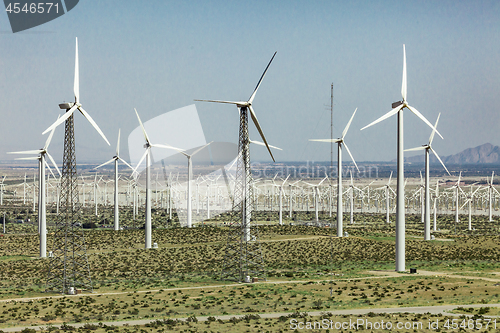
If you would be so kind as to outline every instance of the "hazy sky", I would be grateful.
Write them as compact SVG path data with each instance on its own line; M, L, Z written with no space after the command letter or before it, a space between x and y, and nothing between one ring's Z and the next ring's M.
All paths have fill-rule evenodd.
M84 108L91 114L111 142L110 148L79 113L76 118L77 161L105 162L114 155L117 133L121 127L123 157L128 159L127 137L138 124L133 108L137 108L143 121L194 103L193 99L247 100L273 53L278 52L258 92L253 105L269 143L281 147L283 151L274 153L277 161L330 161L330 144L309 142L309 138L330 138L330 84L334 83L334 137L339 137L356 106L358 111L345 140L357 161L382 161L396 158L396 117L391 118L364 131L359 129L390 110L391 103L400 99L403 52L402 44L406 44L408 75L408 101L433 123L442 111L438 128L445 140L435 137L434 148L443 156L488 142L499 146L500 100L500 1L184 1L82 0L73 10L59 18L28 31L12 34L6 12L0 13L0 162L13 158L4 152L41 148L47 138L40 134L62 113L57 104L73 100L73 85L75 37L79 38L80 78L80 98ZM237 142L238 134L238 115L236 106L195 102L207 141ZM405 111L405 147L410 148L427 143L431 130L409 111ZM50 150L57 161L62 159L63 125L56 132ZM252 147L252 160L269 161L270 157L263 147ZM251 138L258 139L258 132L251 125Z

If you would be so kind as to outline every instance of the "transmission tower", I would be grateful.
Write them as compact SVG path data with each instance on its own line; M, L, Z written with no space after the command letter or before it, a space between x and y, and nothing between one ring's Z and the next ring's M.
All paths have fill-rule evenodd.
M46 292L57 292L65 294L69 292L69 287L86 290L91 292L93 291L91 278L80 214L79 213L81 209L78 198L77 170L76 165L74 126L74 115L72 114L65 122L65 133L63 162L61 184L60 207L56 222L56 226L53 239L53 248L49 263L49 268L46 287ZM60 107L71 106L72 104L61 104ZM67 108L67 113L71 108Z
M247 276L265 279L264 265L260 242L259 241L257 224L251 224L251 219L253 203L253 198L252 179L250 167L250 159L248 127L248 107L240 107L240 117L238 155L236 178L233 201L232 220L225 253L223 267L221 275L221 280L231 280L240 282L244 282Z

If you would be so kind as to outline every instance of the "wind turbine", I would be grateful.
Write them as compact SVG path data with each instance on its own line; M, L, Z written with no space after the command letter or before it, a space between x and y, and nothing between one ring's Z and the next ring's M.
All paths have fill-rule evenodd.
M440 116L439 112L436 122L429 138L428 144L423 146L409 149L404 151L416 151L425 150L425 192L424 199L425 197L424 212L424 240L431 240L430 229L430 197L429 190L430 186L429 173L429 160L430 150L440 162L448 174L448 175L452 176L445 165L436 152L432 147L432 143L435 133L435 129L438 124Z
M457 182L452 188L452 189L455 188L455 223L458 223L459 221L459 196L460 192L459 191L463 192L460 187L461 176L461 172L460 171L459 176Z
M116 155L113 158L106 162L96 167L95 169L99 168L110 163L114 162L114 219L114 230L119 230L119 206L118 193L119 195L118 186L118 161L121 161L132 170L135 169L128 163L119 156L120 144L120 130L119 128L116 151Z
M338 146L338 158L337 165L338 163L337 176L338 183L337 190L337 237L343 237L343 217L342 196L343 192L342 191L342 145L344 145L356 168L359 173L359 169L348 147L344 141L345 136L352 122L354 115L356 114L357 108L356 108L349 121L344 129L340 138L336 139L312 139L309 141L326 142L336 142Z
M328 178L327 174L317 185L305 182L304 183L308 185L314 189L314 198L315 216L316 222L319 222L319 197L320 195L319 190L319 186Z
M481 188L481 186L478 187L473 193L472 188L476 183L470 185L470 190L469 194L466 194L467 198L466 200L460 209L463 209L464 206L468 204L468 230L471 231L472 229L471 219L472 211L472 201L474 197L474 196Z
M283 196L284 186L290 176L290 174L289 174L279 187L279 224L280 226L283 225L283 219L282 221L283 213ZM273 182L274 184L274 181Z
M390 223L390 191L392 191L396 196L396 194L392 188L390 186L391 181L393 172L391 170L391 173L388 181L387 184L381 187L376 189L376 190L383 189L385 190L386 206L386 223Z
M150 140L144 127L142 122L136 109L134 108L136 114L144 136L146 143L144 147L146 148L145 152L137 164L135 168L132 173L133 175L137 173L137 169L146 157L146 184L145 221L145 248L150 249L152 245L151 242L152 225L151 224L151 197L150 174L150 170L151 158L150 154L151 148L155 147L167 149L173 149L182 152L182 149L176 148L168 145L162 144L153 144Z
M498 190L493 186L494 172L494 170L492 173L491 180L490 179L489 181L487 177L488 190L489 214L489 222L493 222L492 215L492 201L494 193L492 192L497 192L495 193L500 194Z
M38 220L39 226L40 248L40 257L45 259L46 255L47 236L46 217L46 204L45 171L45 167L48 166L44 156L47 155L59 174L61 174L52 156L48 152L48 148L52 139L55 129L54 127L50 132L50 133L43 148L38 150L12 152L8 152L8 154L39 154L39 156L32 157L18 158L20 160L39 160L39 177ZM50 168L49 168L50 172L52 172Z
M382 121L396 114L398 115L397 142L397 195L396 218L396 263L395 267L396 271L405 271L405 209L404 178L404 172L403 117L403 111L406 107L419 118L423 121L441 137L441 135L429 121L416 109L407 103L407 82L405 45L403 43L403 51L404 55L403 60L403 67L402 86L401 90L402 100L392 104L393 109L381 117L361 129L362 130Z
M251 176L250 171L249 139L248 134L248 112L249 112L253 122L257 129L273 161L275 161L274 157L253 109L252 104L258 90L277 52L275 52L263 73L248 101L235 101L213 100L203 100L195 99L195 101L213 102L218 103L232 104L236 105L239 111L240 115L239 155L241 155L241 159L240 161L242 170L241 189L241 193L237 194L242 201L242 210L243 214L241 223L243 228L243 241L248 243L251 239L250 230L251 204L247 197L250 192L250 180Z
M187 227L190 228L192 227L192 215L191 202L192 204L191 197L191 191L192 169L192 163L191 158L200 151L212 143L213 142L209 142L209 143L199 148L192 153L188 155L185 151L180 151L180 153L187 157L188 163L188 169L187 190Z
M0 183L0 206L3 205L3 195L5 188L4 181L5 183L6 176L4 175Z

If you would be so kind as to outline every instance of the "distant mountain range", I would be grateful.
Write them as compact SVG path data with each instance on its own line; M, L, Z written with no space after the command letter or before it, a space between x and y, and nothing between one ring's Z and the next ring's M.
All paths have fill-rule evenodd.
M454 155L446 156L440 156L442 160L446 165L449 164L500 164L500 146L494 146L488 142L484 144L474 148L470 148L466 149L461 152ZM422 151L420 155L405 158L405 162L416 163L424 163L424 152ZM431 153L430 156L430 163L439 163L436 157Z

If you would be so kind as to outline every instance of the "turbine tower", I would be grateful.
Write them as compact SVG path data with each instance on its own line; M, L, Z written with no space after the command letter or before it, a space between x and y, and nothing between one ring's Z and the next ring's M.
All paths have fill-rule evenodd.
M361 129L363 130L392 116L396 114L398 115L397 141L397 194L396 217L396 271L405 271L405 213L404 174L403 121L403 110L407 108L430 127L442 138L441 134L435 128L418 110L408 104L407 99L407 84L406 61L405 45L403 45L403 51L404 55L403 60L403 66L402 87L401 91L402 101L396 102L392 104L393 109L381 117Z
M440 162L448 174L451 175L441 159L431 145L435 134L435 130L433 130L430 135L428 144L423 146L409 149L404 151L414 151L425 150L425 177L424 202L425 200L424 209L424 240L431 240L430 229L430 195L429 190L430 186L429 173L429 158L430 150ZM436 128L439 122L440 114L439 114L434 127Z
M79 98L79 79L78 42L76 38L74 90L75 103L60 103L59 107L67 112L42 133L44 134L52 130L65 121L65 130L63 164L61 182L60 211L56 225L54 236L52 256L50 260L46 287L46 291L68 293L71 288L80 288L92 291L92 284L87 256L83 230L80 223L77 176L74 128L74 112L78 109L109 145L108 141L98 126L91 117L83 108Z
M119 128L118 137L116 151L116 155L108 161L96 167L95 169L99 168L110 163L114 162L114 230L116 231L120 229L119 224L119 207L118 192L119 194L118 187L118 161L121 161L132 170L135 169L128 163L119 156L120 138L120 130Z
M47 155L59 174L61 174L54 160L47 150L52 139L55 128L50 131L50 133L43 148L38 150L14 152L10 152L7 154L39 154L39 156L31 157L18 158L18 160L39 160L39 183L38 214L39 236L40 240L39 249L41 258L45 258L46 256L47 233L46 222L46 201L45 178L45 167L47 166L50 172L52 172L45 159L45 155Z
M191 206L192 202L191 197L191 191L192 169L192 162L191 158L200 151L202 150L213 142L213 141L201 147L200 147L193 152L194 153L188 154L184 151L180 151L180 153L187 157L188 161L188 169L187 190L187 202L186 206L187 210L187 227L190 228L192 227L192 210Z
M248 276L264 276L263 258L258 237L258 232L257 225L251 227L251 223L253 192L252 180L250 166L250 158L248 124L248 117L249 113L257 129L273 160L275 161L252 106L253 101L263 79L268 69L276 54L276 51L267 66L251 96L248 101L237 101L239 102L216 100L196 100L200 101L233 104L237 106L240 114L238 154L238 160L233 201L233 215L235 219L231 224L231 231L229 234L221 277L224 280L232 280L243 282Z
M356 168L359 173L359 169L348 147L344 141L345 136L350 126L354 116L356 113L357 107L354 112L346 126L343 132L341 137L337 139L312 139L309 141L328 142L336 142L338 146L338 165L337 176L338 180L337 193L337 237L343 237L343 209L342 196L343 192L342 187L342 145L344 145Z
M137 169L146 157L146 183L145 222L145 248L149 250L152 246L152 233L151 210L151 192L150 175L151 155L151 148L155 147L169 149L173 149L182 152L182 149L176 148L168 145L160 144L153 144L150 140L144 127L142 122L136 109L134 109L136 114L144 136L146 143L144 146L146 150L134 169L132 173L133 175L137 173Z

